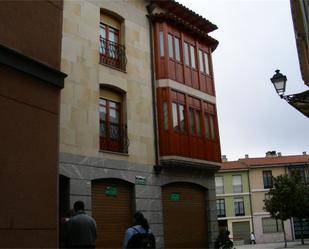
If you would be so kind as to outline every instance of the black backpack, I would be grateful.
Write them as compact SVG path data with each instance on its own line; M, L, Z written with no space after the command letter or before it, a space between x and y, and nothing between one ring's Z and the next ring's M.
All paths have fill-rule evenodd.
M140 233L136 228L132 227L137 233L132 236L128 242L127 247L129 249L129 248L133 249L155 249L156 247L155 242L155 238L153 234L148 232L144 233Z

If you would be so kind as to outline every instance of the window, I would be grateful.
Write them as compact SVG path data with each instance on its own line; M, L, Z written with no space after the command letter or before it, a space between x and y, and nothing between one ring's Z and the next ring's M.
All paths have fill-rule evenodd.
M223 194L224 192L224 185L223 178L222 176L219 176L215 177L216 195L217 194Z
M268 189L273 187L272 176L272 171L263 171L263 177L264 189Z
M105 14L101 14L100 29L100 45L99 49L100 53L100 63L106 64L120 69L125 70L126 60L125 54L125 50L124 46L120 42L120 33L121 21L120 21L108 14L103 13Z
M185 130L185 106L182 104L173 102L172 104L173 126L174 130L182 132L186 131Z
M199 64L200 62L199 68L200 66L200 71L205 74L210 75L209 57L208 53L205 52L201 50L199 50Z
M241 216L245 215L244 205L244 201L242 197L237 197L239 198L234 198L234 204L235 216Z
M232 176L233 194L234 193L241 193L243 191L242 184L242 180L241 175L236 175Z
M121 106L122 96L116 94L111 91L105 89L101 89L100 94L101 96L99 100L100 134L100 149L105 150L117 152L127 153L128 147L128 142L126 128L122 121L122 115Z
M164 101L163 104L163 112L164 126L164 130L168 130L168 121L169 123L168 114L168 107L167 102Z
M269 217L270 218L262 218L262 221L263 233L273 233L282 232L282 224L281 220L277 220Z
M191 67L195 69L196 68L195 53L195 47L192 45L186 42L184 42L184 49L185 63L186 65Z
M225 207L225 200L223 199L218 199L217 201L216 199L217 215L219 217L224 217L226 216Z
M196 135L200 136L202 135L201 124L201 113L200 111L190 107L189 109L190 117L190 131L192 135Z
M206 138L208 139L215 140L217 136L216 137L215 120L215 116L212 114L205 112L204 115L204 120L205 128Z
M179 38L176 37L171 34L168 34L168 45L169 53L169 57L178 61L180 61L180 45Z
M190 66L189 55L189 45L186 41L184 44L184 48L185 62L186 65Z
M161 57L164 56L164 32L162 31L159 32L160 44L160 55Z

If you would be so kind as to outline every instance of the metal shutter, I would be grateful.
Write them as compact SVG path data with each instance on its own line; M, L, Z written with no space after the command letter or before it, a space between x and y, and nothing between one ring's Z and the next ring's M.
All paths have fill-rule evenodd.
M128 227L132 225L132 185L124 181L117 179L104 179L102 180L94 180L92 183L92 214L97 224L97 248L121 248L125 231ZM115 189L117 193L115 195Z
M164 234L165 248L208 248L207 233L206 201L206 192L204 188L193 184L185 183L172 183L162 187L163 207L164 229Z

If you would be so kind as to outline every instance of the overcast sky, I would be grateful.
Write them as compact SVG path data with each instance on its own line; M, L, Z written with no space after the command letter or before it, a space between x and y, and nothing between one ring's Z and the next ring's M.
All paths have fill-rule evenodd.
M278 97L270 81L277 68L288 77L286 94L294 94L308 89L301 79L289 0L254 0L235 1L231 0L177 0L181 3L204 17L218 26L218 30L209 34L219 41L219 45L213 54L213 59L216 89L218 113L222 155L227 155L228 160L237 160L247 154L251 157L264 157L266 151L275 150L283 155L298 155L305 151L309 152L309 119Z

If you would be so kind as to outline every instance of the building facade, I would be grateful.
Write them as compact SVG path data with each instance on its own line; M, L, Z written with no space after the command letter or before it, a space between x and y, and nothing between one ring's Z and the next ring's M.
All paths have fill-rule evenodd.
M219 136L217 122L215 94L211 54L219 43L208 35L216 26L175 1L92 1L65 1L64 5L62 54L61 69L68 74L61 97L60 146L60 212L63 217L76 200L80 199L86 202L86 210L96 219L98 227L97 247L106 248L121 248L125 230L131 225L133 213L138 210L145 214L156 237L158 248L182 248L186 247L203 248L212 248L217 232L214 174L221 164Z
M281 221L277 221L270 217L269 213L264 210L264 200L269 198L268 192L273 186L273 182L272 178L280 175L289 174L295 170L299 171L302 177L304 184L308 184L309 168L309 156L305 154L294 156L283 156L279 153L272 151L266 153L266 157L256 158L249 158L248 154L247 156L236 161L224 161L222 167L216 175L216 189L217 207L218 223L220 228L227 228L231 233L231 237L236 241L240 240L240 243L248 243L250 233L254 232L257 243L279 242L284 240L284 238ZM237 206L234 198L234 208L227 197L236 194L229 194L233 181L229 180L234 177L234 184L242 181L244 190L242 194L248 197L247 202L243 202L244 208L247 205L250 212L248 218L245 210L242 219L251 225L244 226L240 237L239 232L234 230L233 222L235 222L235 217L231 216L233 207L235 215ZM287 240L299 239L301 232L301 224L299 220L295 218L284 222ZM308 237L309 233L308 221L304 219L303 224L304 235ZM240 192L237 196L241 196ZM247 182L242 180L247 179Z
M248 244L250 231L253 231L252 216L252 209L250 197L249 176L249 171L247 165L234 161L232 162L223 162L223 165L217 174L215 179L216 185L216 200L219 229L228 229L234 242L242 244L243 243Z
M0 248L56 248L58 232L57 194L59 143L60 92L64 85L65 74L60 72L62 21L62 1L9 1L5 0L0 2L0 111L1 118L0 145L0 182L1 187Z

